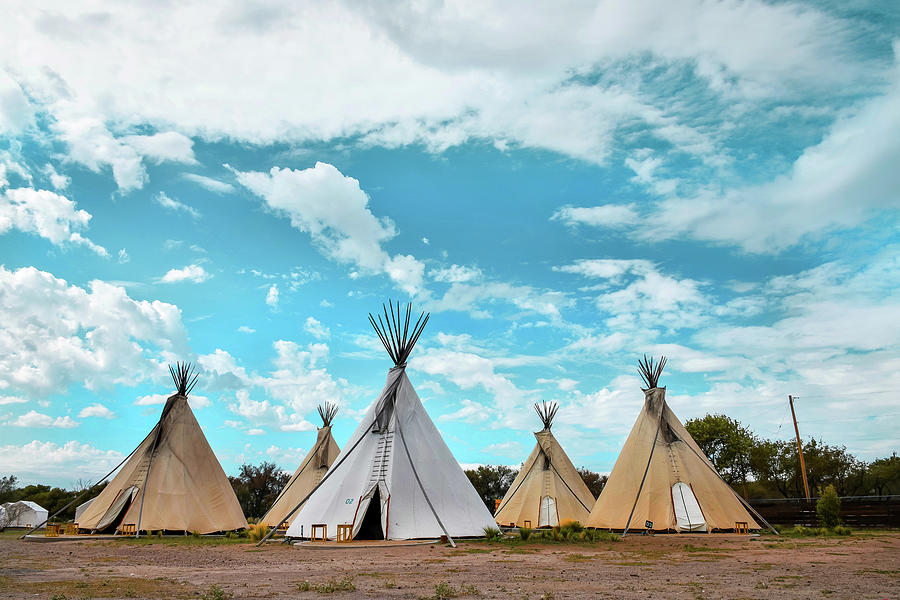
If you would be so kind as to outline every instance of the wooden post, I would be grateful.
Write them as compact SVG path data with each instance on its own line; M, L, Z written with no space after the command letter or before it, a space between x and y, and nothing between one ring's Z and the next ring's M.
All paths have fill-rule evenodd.
M793 397L789 394L789 402L794 425L799 456L800 464L804 487L806 500L810 500L810 494L806 472L805 466L805 462L802 450L801 440L795 413L793 402Z

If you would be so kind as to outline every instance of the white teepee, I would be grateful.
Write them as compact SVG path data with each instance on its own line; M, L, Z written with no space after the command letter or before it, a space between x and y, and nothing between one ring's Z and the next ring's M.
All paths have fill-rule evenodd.
M326 402L324 406L319 406L318 411L323 422L323 426L318 429L316 443L304 459L260 522L273 527L277 527L284 523L290 524L294 515L288 516L289 512L311 492L322 479L339 454L340 450L332 435L331 424L337 411L337 406Z
M535 408L544 425L544 429L534 434L537 440L536 445L499 505L495 514L495 521L502 526L535 527L552 527L569 520L585 523L595 499L563 449L549 429L559 405L544 403L540 405L535 404Z
M95 532L112 532L124 530L124 525L133 525L137 531L162 530L208 533L246 528L247 524L232 487L189 406L187 396L196 382L197 374L192 374L190 365L179 364L177 369L170 369L178 391L166 400L159 422L130 456L112 480L79 516L79 529Z
M412 539L483 535L483 528L495 526L495 522L430 419L406 374L406 361L428 318L424 313L410 330L411 307L407 307L405 323L401 318L399 304L384 313L387 323L369 318L395 365L388 373L386 385L378 398L367 411L361 423L319 486L303 505L286 534L290 537L309 537L313 524L326 524L329 539L335 537L338 525L350 525L354 539Z
M654 529L680 532L726 530L735 529L735 522L746 522L750 528L759 529L759 525L734 491L718 474L713 465L665 402L665 388L656 386L666 361L664 356L656 365L645 357L640 366L640 372L648 387L645 391L645 402L586 524L590 527L619 530L644 529L649 521Z

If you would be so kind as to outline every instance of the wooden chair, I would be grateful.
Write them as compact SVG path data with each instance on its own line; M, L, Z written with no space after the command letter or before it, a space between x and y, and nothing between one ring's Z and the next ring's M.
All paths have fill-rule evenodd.
M311 524L311 541L327 541L327 524ZM317 535L317 531L321 531L321 539Z
M78 535L78 523L69 523L71 524L66 524L64 532L65 535Z
M55 524L47 524L45 530L45 537L59 537L59 525Z
M749 535L750 532L748 522L737 521L735 524L735 532L739 534L745 534Z
M136 525L132 523L130 524L123 524L118 528L118 532L122 535L136 535Z
M346 524L342 524L337 526L337 534L336 538L337 542L343 542L347 543L352 541L352 525Z

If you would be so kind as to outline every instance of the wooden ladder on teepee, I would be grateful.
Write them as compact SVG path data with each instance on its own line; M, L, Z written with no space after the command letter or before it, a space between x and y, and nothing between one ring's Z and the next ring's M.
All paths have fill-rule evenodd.
M380 482L385 481L390 461L391 449L393 445L394 431L387 431L380 434L376 451L373 460L370 475L368 489Z

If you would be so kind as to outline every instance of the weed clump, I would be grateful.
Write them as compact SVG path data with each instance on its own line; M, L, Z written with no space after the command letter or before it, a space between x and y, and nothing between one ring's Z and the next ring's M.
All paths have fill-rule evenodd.
M250 526L248 533L249 539L254 542L258 542L264 538L269 532L269 527L265 524L254 524Z
M212 585L208 590L199 596L201 600L230 600L234 595L224 590L217 585Z
M500 529L493 527L489 526L483 528L484 535L486 539L490 541L495 540L501 539L502 535Z
M527 527L520 527L518 530L519 535L521 540L526 541L528 540L532 533L532 529Z

